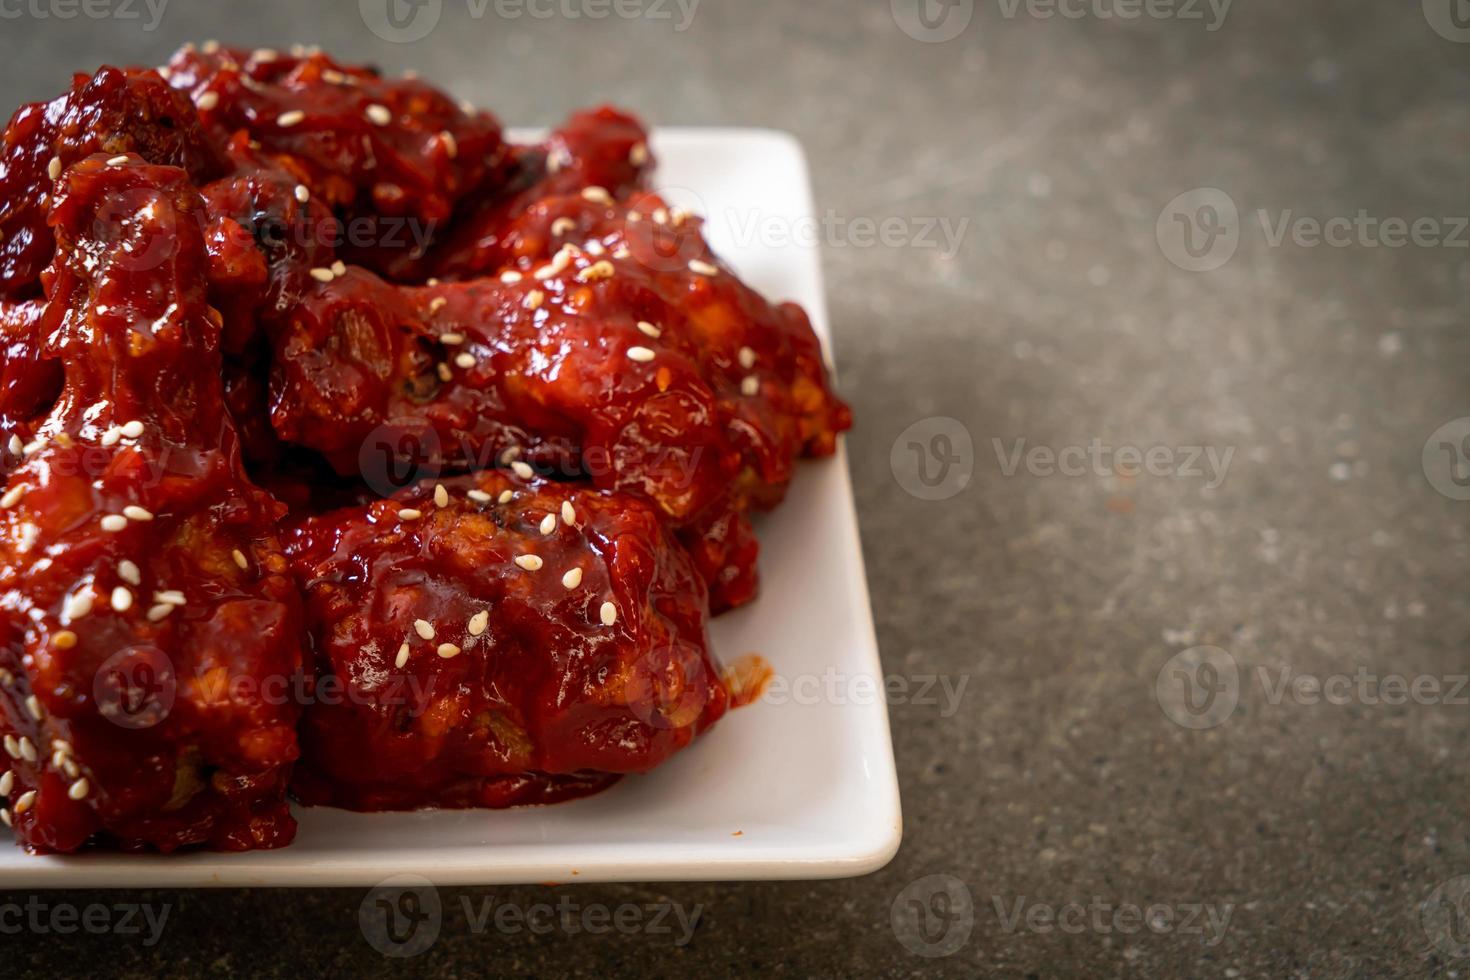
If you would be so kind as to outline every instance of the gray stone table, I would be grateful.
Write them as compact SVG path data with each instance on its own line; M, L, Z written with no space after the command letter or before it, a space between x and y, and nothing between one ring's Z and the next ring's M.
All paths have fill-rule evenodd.
M71 72L113 62L158 62L185 40L217 37L247 45L321 44L345 58L422 72L517 124L545 124L595 97L630 105L660 124L770 126L795 132L810 151L819 206L833 215L823 243L841 380L860 421L849 442L879 637L888 673L967 683L959 704L894 704L892 721L908 826L900 855L879 874L842 882L445 890L446 902L673 903L703 912L689 943L670 935L497 934L447 928L432 949L405 964L381 958L357 930L358 891L233 891L42 895L46 902L149 901L173 906L160 943L123 936L3 935L0 953L7 976L370 976L811 974L1180 977L1373 977L1470 975L1457 941L1470 935L1470 747L1466 587L1470 510L1453 469L1470 417L1470 26L1466 0L1297 1L933 0L922 19L915 0L623 2L624 15L592 20L598 0L442 1L441 23L422 41L390 44L367 30L356 3L165 2L156 23L141 0L93 0L111 17L62 19L70 0L8 0L0 9L0 75L10 104L58 92ZM922 232L941 218L961 233L954 249ZM863 223L891 220L887 245L866 241Z

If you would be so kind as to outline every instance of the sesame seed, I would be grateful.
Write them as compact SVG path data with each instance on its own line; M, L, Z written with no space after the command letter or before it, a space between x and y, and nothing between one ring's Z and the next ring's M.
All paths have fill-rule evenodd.
M516 445L512 445L505 449L501 454L499 458L502 465L508 465L513 461L519 459L523 454L523 447Z
M534 470L527 464L521 461L516 461L511 464L512 471L520 478L524 480L528 480L534 477Z
M638 330L651 338L656 339L661 336L661 330L652 323L645 321L639 321L637 325Z
M641 142L636 144L631 148L629 156L630 162L635 166L643 166L648 162L649 156L648 146Z
M20 796L16 801L14 807L15 814L19 815L27 811L33 805L36 795L36 790L29 790Z
M468 631L471 636L477 637L483 634L488 628L489 614L489 610L479 612L469 620L468 627Z
M399 649L395 661L395 669L402 669L407 663L410 657L411 650L409 642L404 642Z
M209 91L200 95L197 104L198 109L205 111L213 110L218 106L219 100L219 96L217 92Z
M0 496L0 509L9 509L16 505L25 496L29 489L27 485L21 484L10 489L2 496Z
M576 521L576 515L574 507L570 501L564 501L561 506L561 515L564 522L569 525L574 525Z
M461 648L451 643L445 643L438 646L437 653L440 658L448 660L458 656L462 652Z
M739 363L743 369L748 370L754 367L757 357L755 351L749 347L740 347L738 354Z
M36 747L32 741L27 737L21 736L18 747L20 752L21 758L28 762L36 762L39 757Z
M562 217L553 222L551 229L552 235L561 235L575 228L577 223L574 218L566 217Z
M99 440L101 445L106 448L116 445L121 440L121 429L113 427L105 431Z
M467 495L471 500L481 504L486 504L490 503L492 499L491 495L478 489L467 491Z
M298 124L304 120L306 114L301 110L292 110L281 114L277 118L277 124L283 128L289 128Z
M576 588L581 584L583 577L583 570L579 567L574 567L566 572L562 578L562 585L568 590L572 590Z
M140 506L134 505L128 505L123 510L123 516L127 519L133 521L146 522L154 520L154 516L151 512Z
M555 532L557 525L557 517L553 514L548 514L543 519L539 526L540 533L544 536L548 536Z
M514 284L523 280L522 273L512 270L501 273L500 280L503 284Z
M602 256L606 251L605 246L599 241L595 240L591 240L585 243L584 248L587 253L594 256Z
M627 355L631 360L641 363L648 363L655 359L655 352L648 348L639 346L628 348Z
M8 447L11 454L18 456L23 454L24 444L18 435L12 435L9 442Z
M586 200L594 203L611 204L613 199L610 193L604 188L597 186L585 188L580 195Z
M128 156L125 154L122 155L114 156L107 161L107 165L112 166L119 166L128 162Z
M332 282L335 276L330 268L317 267L310 270L310 274L313 279L319 282L326 283Z
M330 269L335 277L339 277L344 276L347 272L346 264L340 260L332 262Z
M127 518L121 515L111 514L103 517L100 523L101 529L106 532L117 533L127 528L128 522Z
M133 595L127 588L120 586L114 589L111 595L111 605L114 610L118 612L125 612L131 608L133 604Z
M62 163L59 157L53 156L48 163L48 175L51 180L56 180L61 175L62 169Z
M0 822L2 822L8 827L13 827L12 817L9 810L0 808Z
M421 639L428 640L434 640L436 633L433 625L422 619L415 620L414 627L415 631Z
M167 590L163 591L155 591L154 596L154 602L166 603L178 606L182 606L187 603L187 599L183 592L178 590Z
M447 364L441 362L436 365L436 373L440 380L447 383L453 380L453 376L452 372Z
M25 703L28 712L34 720L39 721L43 720L44 714L40 702L35 694L31 694L26 698Z
M63 617L69 622L84 618L92 611L94 604L94 596L90 590L76 593L67 597L63 605Z
M133 420L126 423L120 428L120 432L123 437L134 439L138 438L145 432L145 426L140 420Z
M141 572L138 566L130 560L124 559L118 563L118 574L124 581L136 586L141 584Z
M66 650L74 648L77 644L78 638L76 634L69 630L64 630L55 634L53 638L53 645L60 650Z
M209 39L201 46L201 50L208 55L215 55L220 49L220 44L217 40Z
M659 208L653 212L653 220L660 225L666 225L668 222L669 214L667 210L663 208Z
M526 295L524 302L525 308L532 310L538 309L543 305L545 297L543 292L539 290L534 290Z
M458 150L457 142L453 134L447 131L441 131L438 136L445 147L446 155L451 159L457 158Z
M19 742L14 735L8 734L4 736L3 742L6 753L12 758L20 758Z
M379 104L371 104L365 109L365 114L370 121L375 124L381 126L385 126L391 123L392 119L392 114L388 108Z
M641 212L637 210L630 210L627 215L628 222L635 223L641 221L643 216Z
M64 760L61 767L68 777L73 778L77 778L80 771L75 762L68 758Z
M446 488L441 485L437 485L434 492L434 498L436 506L440 508L445 508L449 506L450 502L449 494Z
M528 571L537 571L541 569L544 563L540 557L535 555L522 555L515 558L515 564L521 568Z
M88 795L90 788L89 781L84 777L74 782L69 789L67 794L70 799L74 801L80 801Z
M603 603L600 610L600 617L603 624L610 627L616 624L617 618L617 609L614 603L609 601Z
M456 346L463 343L466 337L463 334L451 332L440 335L440 342L448 346ZM430 303L429 312L433 313L444 306L448 301L441 297L436 299Z
M14 786L15 779L13 770L7 769L3 775L0 775L0 796L9 796Z
M612 278L616 273L616 269L611 262L604 260L596 263L581 271L577 276L578 281L589 282Z
M505 490L499 495L498 502L503 505L510 503L514 496L513 490Z
M751 375L744 378L741 383L741 391L744 396L749 397L755 397L760 393L761 385L760 380L756 375Z
M161 621L169 616L176 607L174 605L166 603L160 603L150 607L146 615L149 622L156 623Z
M467 352L456 355L455 364L462 369L469 369L474 367L477 361L474 355Z
M310 198L310 190L304 185L298 184L294 189L294 196L297 201L304 204L309 202Z
M718 275L719 271L718 267L699 259L695 259L690 261L688 268L693 272L697 274L709 276Z
M423 516L422 511L412 508L406 508L398 510L398 516L400 520L410 522L420 520Z
M259 63L268 63L274 61L278 58L278 54L275 50L267 48L258 48L253 51L249 60Z
M248 570L249 566L248 560L244 553L238 549L232 550L232 557L236 565L242 570Z

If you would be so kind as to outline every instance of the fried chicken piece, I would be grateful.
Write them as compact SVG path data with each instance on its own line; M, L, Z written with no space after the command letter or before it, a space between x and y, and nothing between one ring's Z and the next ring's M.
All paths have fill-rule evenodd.
M314 197L341 215L365 217L405 217L431 227L446 223L458 202L503 170L507 158L500 125L490 113L463 108L445 94L415 78L386 79L373 69L342 64L313 49L295 49L289 54L259 48L254 52L212 45L197 49L191 45L178 52L168 65L171 85L188 91L208 128L222 144L240 131L247 131L264 156L298 176Z
M292 789L301 801L360 810L495 807L560 800L598 790L621 774L648 772L714 724L728 709L728 692L706 645L704 585L687 556L668 534L653 508L635 497L597 492L578 485L525 481L491 470L474 476L415 485L392 499L307 520L286 541L305 594L317 654L318 684L302 721L302 758Z
M5 819L33 852L70 852L92 843L134 850L204 846L231 851L283 846L295 833L284 795L296 748L297 705L282 692L300 670L303 633L300 601L275 533L283 509L245 480L233 425L223 405L218 321L207 305L203 205L185 170L99 155L78 161L61 175L50 220L59 247L46 279L43 356L63 365L66 383L0 498L0 719L3 726Z
M93 76L77 75L69 92L49 102L26 105L17 111L6 128L0 165L0 296L23 297L39 293L39 275L52 258L54 238L46 223L55 178L67 167L93 153L136 154L147 162L184 168L197 182L211 179L222 171L225 164L204 132L193 106L155 71L104 67Z
M447 237L421 263L388 266L383 273L399 282L421 282L427 278L465 279L499 272L512 248L505 240L505 228L538 202L551 197L576 195L589 188L602 188L619 199L646 189L656 163L650 151L648 133L638 118L607 105L575 113L540 145L511 148L511 164L504 189L475 199L468 213L454 222Z

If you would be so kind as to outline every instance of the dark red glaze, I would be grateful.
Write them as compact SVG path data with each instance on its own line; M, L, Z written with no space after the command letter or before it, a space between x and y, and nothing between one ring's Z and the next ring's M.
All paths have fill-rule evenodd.
M462 279L498 272L506 262L507 246L502 237L509 223L544 198L577 194L585 189L599 187L620 198L646 189L656 161L650 152L647 131L636 118L609 106L576 112L541 145L513 148L505 188L474 203L468 213L453 224L449 236L420 263L389 268L386 274L403 282L431 277Z
M290 842L287 787L304 801L368 810L542 804L592 793L663 762L750 694L743 680L733 696L706 648L705 618L754 599L758 544L747 513L780 503L799 457L831 454L851 415L831 390L819 343L798 306L770 304L717 262L695 220L651 194L648 134L635 118L608 107L577 113L540 145L508 146L497 121L418 81L336 63L315 50L253 51L190 45L161 70L102 68L53 102L24 107L11 120L0 157L0 684L0 812L31 851L266 848ZM435 624L433 643L416 636L416 619Z
M205 181L221 171L224 165L214 144L209 141L189 100L172 89L156 71L105 67L92 76L76 75L71 91L50 102L26 105L17 111L6 128L0 168L0 295L32 295L39 292L38 276L51 260L54 242L46 223L56 172L93 153L134 153L150 163L183 167L195 181Z
M505 154L499 122L486 111L465 111L445 94L414 78L387 79L371 69L338 63L318 51L298 50L294 53L209 46L203 49L187 46L169 64L170 84L189 93L209 131L220 141L245 130L267 156L289 158L315 197L340 213L413 217L425 222L446 223L458 201L503 167Z
M388 500L307 520L288 540L316 643L318 687L304 715L295 793L303 801L364 810L498 806L583 795L609 784L609 774L648 772L713 724L727 711L727 690L707 647L704 585L686 554L674 543L653 508L634 498L573 485L522 481L498 471L437 483L425 481ZM563 578L576 568L581 580Z
M245 480L233 427L222 400L218 322L206 303L206 254L197 217L204 207L186 171L97 155L75 163L61 178L50 219L59 247L46 281L45 355L63 365L66 385L9 480L0 515L0 697L10 778L8 815L22 844L35 851L72 851L94 840L126 849L172 850L194 845L233 850L285 845L295 833L284 795L290 766L296 756L296 703L269 697L269 682L301 671L300 601L275 536L282 509Z

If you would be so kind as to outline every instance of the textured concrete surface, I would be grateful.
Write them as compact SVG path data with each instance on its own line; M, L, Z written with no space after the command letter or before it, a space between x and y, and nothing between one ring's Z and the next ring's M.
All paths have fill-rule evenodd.
M865 245L860 224L824 243L841 377L861 422L850 443L880 640L890 673L969 681L960 704L896 704L892 715L908 828L894 864L868 879L828 883L448 890L445 903L673 904L703 912L689 942L674 934L475 933L456 910L432 948L410 961L385 960L362 937L356 891L41 895L46 902L171 902L163 939L23 933L0 938L7 975L483 975L912 974L1163 977L1403 977L1470 975L1460 942L1470 931L1466 689L1470 612L1463 586L1470 512L1448 466L1466 431L1432 432L1470 414L1470 233L1470 49L1445 3L1238 0L1221 22L1208 4L1063 3L1082 17L1044 16L1048 4L987 0L931 9L952 40L926 43L912 1L699 3L686 31L674 20L541 18L445 0L439 27L417 43L387 43L367 30L355 4L171 2L153 32L137 21L18 17L0 26L0 71L9 103L53 94L69 72L107 61L158 61L182 41L216 36L245 44L322 43L343 56L426 73L520 124L548 123L594 96L629 104L661 124L763 125L795 131L811 153L818 201L844 219L894 220L894 237L921 237L929 219L969 220L956 253L914 242ZM1419 224L1418 242L1394 247L1360 215ZM1102 16L1127 9L1198 11L1203 18ZM1350 219L1318 245L1304 219ZM1420 686L1405 700L1390 674Z

